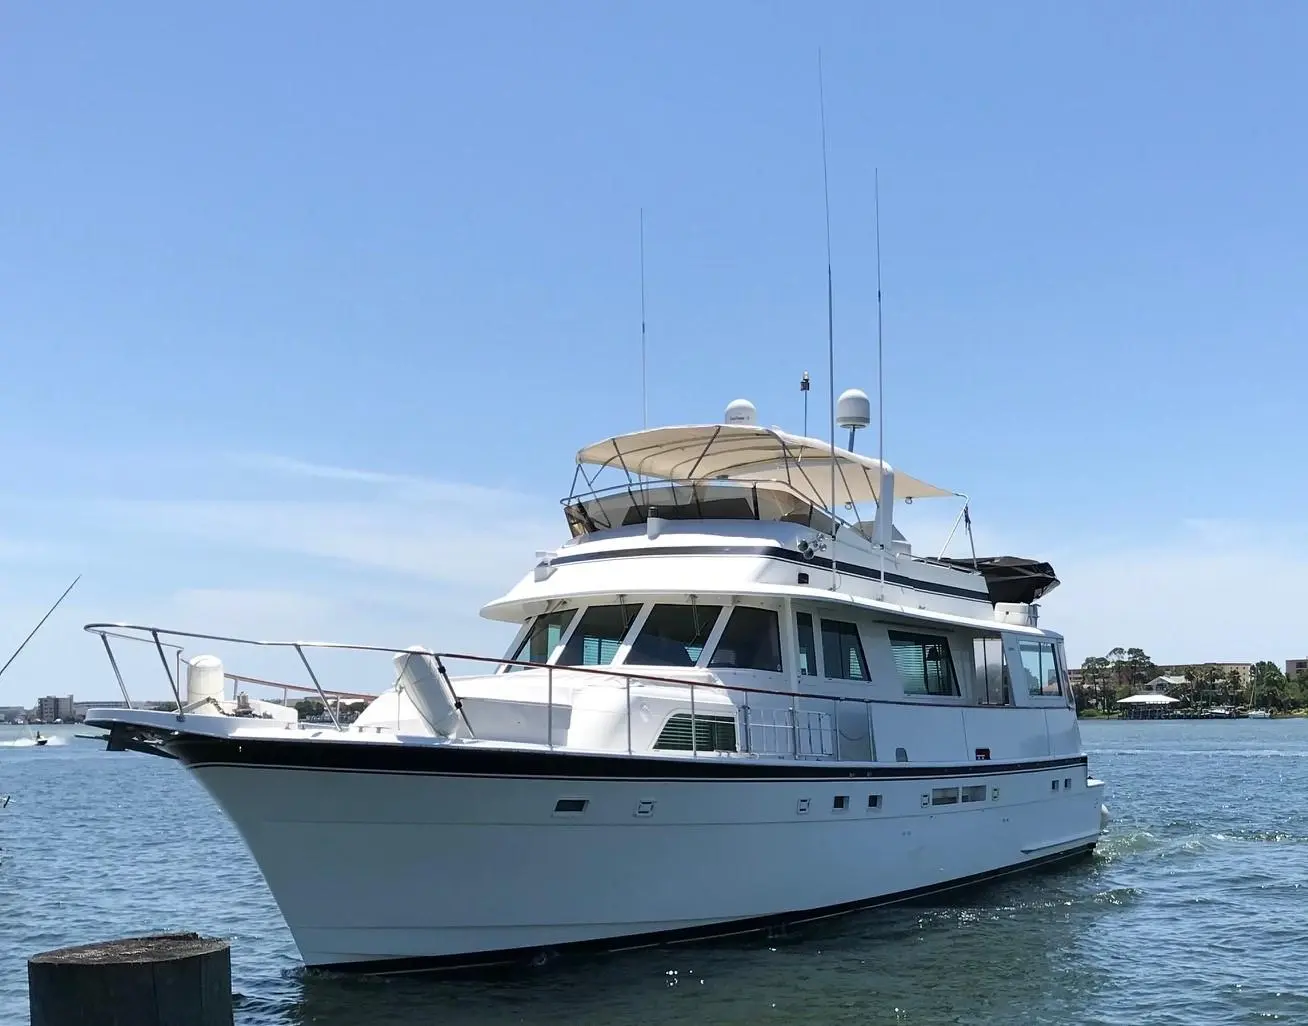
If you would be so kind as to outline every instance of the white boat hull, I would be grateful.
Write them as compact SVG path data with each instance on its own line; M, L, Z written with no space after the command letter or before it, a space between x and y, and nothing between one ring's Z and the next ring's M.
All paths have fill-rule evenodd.
M734 933L909 898L1089 852L1101 832L1101 783L1088 780L1083 756L1022 765L978 763L950 768L886 764L772 763L725 758L642 758L481 750L451 748L440 765L415 769L343 768L348 760L320 756L340 747L276 742L277 758L295 762L299 748L319 765L280 769L256 752L269 742L171 744L235 824L254 856L308 966L374 972L395 972L522 960L572 944L612 949L670 940ZM934 788L983 788L985 800L933 806ZM555 813L559 799L585 800L584 813Z

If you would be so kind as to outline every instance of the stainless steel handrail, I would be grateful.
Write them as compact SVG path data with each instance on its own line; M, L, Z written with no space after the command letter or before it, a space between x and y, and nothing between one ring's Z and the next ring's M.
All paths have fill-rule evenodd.
M801 503L809 510L810 528L829 532L832 524L812 523L815 516L828 521L832 519L830 510L815 502L792 483L778 480L706 480L680 481L658 479L615 484L601 488L574 491L558 501L565 510L588 503L601 503L609 499L626 496L635 507L646 507L654 493L672 492L674 503L658 502L658 507L696 506L703 499L712 498L714 492L736 491L752 503L753 519L766 521L770 519L762 516L758 497L760 491L783 494ZM838 512L833 520L836 525L852 529L855 523ZM622 525L610 523L600 524L592 522L591 526L599 530L612 529Z
M160 640L171 637L294 651L312 679L314 688L224 672L224 678L274 687L317 692L338 731L346 729L330 706L328 695L362 698L376 697L361 693L324 690L306 655L304 649L369 652L392 655L416 653L431 656L449 684L443 661L452 660L546 670L547 683L547 744L553 749L553 676L555 669L598 677L623 677L626 703L627 751L632 754L631 721L631 681L667 685L688 690L691 709L691 757L699 755L695 687L730 693L773 696L789 700L793 757L800 758L799 729L796 699L832 703L833 746L839 759L840 704L850 702L865 706L868 728L869 753L875 752L872 730L872 698L789 691L675 677L627 673L620 667L559 666L536 661L446 652L403 646L394 647L318 641L272 641L177 630L117 622L97 622L84 625L84 631L101 637L126 703L133 705L108 639L112 637L128 640L153 642L161 658L175 699L178 721L186 719L180 691L180 670L175 678L163 653L163 648L177 648L180 656L181 647ZM742 736L747 754L750 744L748 730ZM132 631L141 632L141 637L123 633Z

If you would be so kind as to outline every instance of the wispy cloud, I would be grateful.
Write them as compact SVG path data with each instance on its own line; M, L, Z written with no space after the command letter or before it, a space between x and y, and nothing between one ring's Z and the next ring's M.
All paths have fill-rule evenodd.
M226 550L262 551L319 558L366 569L474 588L473 594L507 588L530 568L535 550L556 541L563 524L465 502L373 502L260 500L238 501L175 500L98 503L99 513L119 529L182 537Z
M228 457L233 465L249 470L262 472L271 484L284 488L290 483L313 480L340 484L372 486L375 494L399 495L413 501L425 499L456 502L462 505L491 505L510 509L539 501L514 490L416 475L394 473L311 462L272 454L256 453L237 453ZM304 490L300 485L295 485L296 495Z

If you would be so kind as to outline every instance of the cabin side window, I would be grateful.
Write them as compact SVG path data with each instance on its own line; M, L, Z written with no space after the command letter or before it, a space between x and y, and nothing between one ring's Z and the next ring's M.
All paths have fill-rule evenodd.
M797 647L800 675L816 676L818 672L816 650L812 618L810 614L805 612L796 612Z
M893 657L905 694L953 697L960 694L947 637L894 631L888 633Z
M976 702L983 705L1012 705L1010 679L1003 650L1003 644L1000 638L981 637L974 640Z
M612 662L620 645L641 607L637 604L598 605L587 607L574 629L557 662L560 666L586 666L607 665Z
M1056 656L1056 650L1052 641L1020 640L1018 644L1023 668L1027 679L1028 693L1031 697L1063 696L1062 680Z
M821 625L824 673L827 678L866 681L871 680L857 625L849 622L830 620L822 618Z
M691 605L657 604L650 612L624 660L625 664L640 665L693 667L697 664L704 646L716 623L722 607L717 605Z
M715 668L749 669L780 673L782 668L778 614L773 610L744 606L732 608L728 621L707 666Z
M577 609L562 609L540 615L535 618L528 632L510 658L530 662L545 663L560 641L576 613ZM526 669L526 667L510 665L506 668L509 672Z

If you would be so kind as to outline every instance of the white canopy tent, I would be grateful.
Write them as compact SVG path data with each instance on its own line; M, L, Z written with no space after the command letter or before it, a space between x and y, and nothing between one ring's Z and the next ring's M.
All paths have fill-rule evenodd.
M657 428L616 436L583 448L577 455L577 464L621 468L630 474L679 482L719 481L784 483L817 507L827 508L833 503L832 467L835 471L834 503L837 508L880 499L882 462L824 442L753 424L712 424ZM898 500L958 495L898 471L893 471L893 495Z
M1134 695L1117 700L1116 704L1121 705L1156 706L1166 706L1179 703L1179 699L1159 693L1147 693Z

